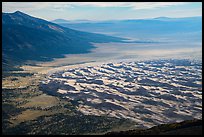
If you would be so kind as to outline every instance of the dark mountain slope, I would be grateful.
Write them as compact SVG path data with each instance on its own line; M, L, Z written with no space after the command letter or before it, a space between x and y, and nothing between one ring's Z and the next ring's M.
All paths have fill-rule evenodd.
M110 132L106 134L109 135L202 135L202 120L192 119L194 120L188 120L178 123L176 123L164 124L147 129L139 129L126 131L114 132Z
M3 66L3 70L9 70L9 66L15 65L21 63L23 63L28 60L37 60L41 61L46 60L51 60L55 57L63 57L63 54L69 54L84 53L89 52L90 49L95 47L90 43L93 42L99 43L102 42L119 42L123 40L122 38L113 37L104 35L85 32L77 31L67 28L62 27L59 25L40 19L30 16L18 11L13 13L2 13L2 40L3 60L2 58Z

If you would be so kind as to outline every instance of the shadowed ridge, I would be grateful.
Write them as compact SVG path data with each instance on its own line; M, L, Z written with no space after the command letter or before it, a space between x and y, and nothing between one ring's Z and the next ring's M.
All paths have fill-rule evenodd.
M202 120L194 119L192 120L188 120L177 123L163 124L156 126L153 127L148 129L139 129L131 130L127 131L113 132L106 133L106 135L163 135L161 134L166 135L202 135Z

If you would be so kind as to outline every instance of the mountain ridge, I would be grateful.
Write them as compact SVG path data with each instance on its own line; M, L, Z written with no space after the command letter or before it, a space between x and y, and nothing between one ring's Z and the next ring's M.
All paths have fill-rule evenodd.
M140 39L144 40L144 39L148 40L148 39L152 40L165 39L165 43L167 39L168 39L172 41L181 41L185 39L185 41L189 41L201 40L202 21L202 17L200 16L195 16L195 17L173 18L166 18L140 19L118 20L102 21L96 22L74 23L58 23L62 26L71 28L77 30L91 32L95 32L103 34L111 34L112 36L125 37L135 39Z
M191 120L187 120L177 123L162 124L148 129L137 129L125 131L113 132L109 132L104 135L202 135L202 118L201 120L197 119L193 119Z
M83 23L87 22L85 23L96 22L109 22L124 21L131 21L146 20L153 20L151 19L156 20L164 20L162 21L167 20L169 20L174 19L172 20L179 19L191 19L202 18L202 16L198 16L186 17L177 17L179 18L171 17L162 16L160 17L151 18L137 19L126 19L110 20L82 20L84 19L80 20L69 20L61 18L58 18L50 21L50 22L59 23L73 23L77 22L78 24L78 21L83 21L80 23L84 22Z
M64 54L72 54L85 53L90 52L90 49L94 48L92 43L111 42L119 42L126 39L99 34L87 32L79 31L63 27L57 24L41 19L34 17L19 11L17 11L13 13L2 13L2 44L3 58L6 56L11 59L12 59L14 63L17 59L22 61L19 64L23 63L28 60L43 61L47 61L64 56ZM4 65L7 62L13 62L9 61L3 60ZM8 66L12 66L14 64L8 64Z

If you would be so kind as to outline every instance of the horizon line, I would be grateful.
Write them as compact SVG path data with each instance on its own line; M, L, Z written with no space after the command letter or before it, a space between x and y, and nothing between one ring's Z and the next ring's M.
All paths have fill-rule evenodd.
M72 19L68 20L70 19L58 18L51 20L46 19L39 17L37 17L33 15L31 15L27 13L23 12L19 10L17 10L13 12L3 12L2 10L2 14L13 14L17 12L18 12L29 15L30 16L38 18L52 22L53 21L58 20L62 19L60 20L71 21L78 21L82 20L91 21L115 21L130 20L138 20L153 19L163 18L174 19L188 18L197 17L202 17L202 15L200 16L195 16L181 17L176 17L162 16L155 17L149 18L136 18L122 19L113 19L101 20L97 20L83 19L74 19L74 20Z

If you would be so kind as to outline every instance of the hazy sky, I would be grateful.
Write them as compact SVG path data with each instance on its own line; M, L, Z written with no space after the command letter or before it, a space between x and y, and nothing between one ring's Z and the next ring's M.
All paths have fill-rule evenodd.
M14 12L18 10L33 16L42 18L48 20L60 19L73 20L81 19L92 20L103 20L126 19L134 19L151 18L164 16L169 17L185 17L198 16L202 16L202 2L2 2L2 12Z

